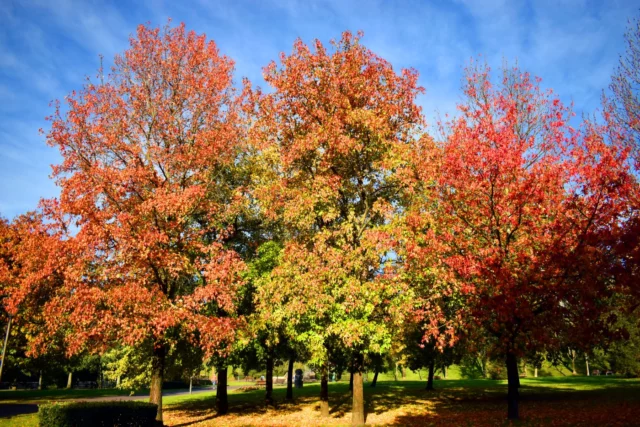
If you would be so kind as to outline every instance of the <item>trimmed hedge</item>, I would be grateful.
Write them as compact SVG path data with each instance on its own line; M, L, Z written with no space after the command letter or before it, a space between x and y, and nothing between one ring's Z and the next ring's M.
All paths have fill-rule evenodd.
M110 427L114 426L141 427L150 427L155 426L155 420L157 412L157 405L148 402L128 401L105 401L101 402L86 402L54 403L39 405L38 416L40 427L73 427L92 426Z

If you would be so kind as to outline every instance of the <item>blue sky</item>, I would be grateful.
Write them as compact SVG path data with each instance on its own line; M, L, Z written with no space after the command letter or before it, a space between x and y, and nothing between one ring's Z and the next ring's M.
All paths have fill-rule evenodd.
M1 0L0 5L0 134L0 215L9 218L35 208L40 198L55 196L58 192L50 177L50 165L61 161L56 149L47 147L38 130L47 127L45 117L51 113L49 102L81 87L86 76L95 76L101 53L105 58L105 66L109 66L114 55L126 49L129 36L141 22L162 26L169 17L215 40L221 51L236 60L236 80L246 77L263 87L261 70L282 51L289 52L296 37L309 41L315 38L327 42L345 30L364 30L363 43L397 67L414 67L420 72L420 82L428 92L418 100L431 124L437 113L455 113L455 103L460 100L461 71L471 58L481 54L495 70L505 60L518 62L521 68L543 78L543 85L554 89L565 102L574 102L576 113L591 112L598 108L601 91L606 88L624 46L623 34L628 19L640 15L640 0L554 0L510 1L506 0L406 1L293 0L273 1L183 1Z

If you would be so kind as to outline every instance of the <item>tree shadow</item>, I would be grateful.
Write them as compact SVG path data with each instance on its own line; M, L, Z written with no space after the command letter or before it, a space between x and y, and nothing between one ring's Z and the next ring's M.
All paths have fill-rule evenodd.
M35 413L38 411L38 404L30 404L12 403L10 404L0 404L0 419L5 418L10 418L15 416L20 415Z
M188 414L190 420L174 425L183 427L222 417L230 417L253 416L265 415L271 411L277 411L279 415L285 415L300 411L303 405L308 405L319 399L314 396L298 396L292 401L284 400L284 391L274 389L274 394L275 406L267 406L264 401L264 390L249 390L244 392L229 394L228 397L229 408L227 413L223 415L217 414L216 403L216 396L209 396L204 398L166 405L166 409L168 412Z
M520 389L520 420L526 424L541 425L635 425L640 414L640 396L634 388L612 383L610 387L588 390L579 390L569 387L550 387L523 385ZM398 415L392 425L405 426L440 425L511 425L507 418L506 387L485 388L465 389L447 388L436 390L430 395L415 393L403 397L402 402L395 396L383 395L377 396L377 410L381 413L397 407L399 403L408 404L413 399L429 399L429 410Z
M376 388L365 387L365 420L373 420L391 425L427 425L431 424L454 425L503 425L506 421L507 383L487 380L474 382L470 387L463 381L436 382L436 390L426 391L424 382L379 383ZM575 413L588 413L593 417L603 417L600 413L610 414L621 406L631 408L640 402L640 394L636 392L639 384L610 382L599 389L576 390L572 385L559 382L546 387L543 382L527 382L520 389L521 413L524 420L532 420L535 425L566 421L561 408L568 408ZM241 424L243 416L270 416L270 412L282 416L305 410L320 414L319 387L307 387L298 391L293 402L284 401L284 389L280 392L274 391L277 404L275 410L264 406L264 390L229 394L229 415ZM176 426L184 427L218 418L215 412L215 396L171 405L169 411L183 411L187 418ZM351 412L351 395L346 385L337 384L330 387L330 415L333 420L343 418ZM640 418L640 405L637 405L636 418ZM606 419L602 418L602 423L606 424Z

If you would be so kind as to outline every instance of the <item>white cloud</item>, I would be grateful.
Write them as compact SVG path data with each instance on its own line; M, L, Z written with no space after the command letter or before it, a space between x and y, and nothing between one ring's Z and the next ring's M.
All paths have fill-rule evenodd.
M43 118L51 112L47 105L51 99L64 97L71 90L80 88L86 75L94 76L99 65L98 54L103 53L108 67L114 54L124 50L137 24L151 22L153 26L164 25L168 16L215 40L222 52L236 61L236 81L247 75L255 84L262 85L262 69L282 51L289 52L296 36L308 42L317 37L326 44L332 38L339 38L343 30L365 30L364 44L398 68L415 67L420 73L420 82L428 92L417 99L430 123L434 124L436 114L455 113L455 103L459 101L462 70L471 58L481 54L495 70L507 59L511 64L517 59L522 68L542 77L544 86L551 87L567 102L574 100L578 110L592 111L598 107L601 90L607 86L618 56L623 50L622 36L627 18L638 15L637 4L624 0L541 0L529 1L489 0L458 0L454 2L334 0L311 0L251 1L243 0L180 2L149 0L128 3L102 2L95 0L6 0L0 2L0 95L4 102L0 109L0 210L11 216L35 206L39 197L54 195L57 191L47 176L50 172L48 165L60 161L55 150L46 148L36 129L47 126Z

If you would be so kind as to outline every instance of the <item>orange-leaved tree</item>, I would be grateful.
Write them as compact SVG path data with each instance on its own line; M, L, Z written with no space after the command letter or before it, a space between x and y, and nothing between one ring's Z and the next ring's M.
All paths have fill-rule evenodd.
M10 222L0 219L0 302L3 316L7 316L7 334L10 328L19 328L27 338L27 354L32 357L60 351L63 338L66 330L54 327L60 317L60 313L54 314L48 313L48 308L54 304L57 299L64 296L63 286L65 279L65 266L70 260L70 243L62 230L44 219L41 213L32 212L19 216Z
M70 276L66 282L67 296L59 301L59 309L74 331L67 343L70 353L86 347L101 350L115 343L147 345L151 350L152 364L150 401L158 404L158 421L162 420L162 380L168 346L178 338L188 338L210 353L232 342L237 321L233 315L243 262L227 243L237 232L235 226L246 205L242 190L231 177L242 153L242 123L232 79L233 61L219 53L214 42L201 35L186 31L184 26L153 28L140 25L123 55L116 56L111 72L97 83L87 82L82 90L67 97L66 112L57 104L47 136L48 143L60 149L64 162L54 167L54 174L61 189L60 199L46 202L47 210L70 222L73 228L76 262L69 266Z
M386 229L398 207L397 203L403 184L396 173L406 165L408 148L424 121L414 99L422 90L417 84L417 72L403 69L399 75L389 63L363 46L359 38L346 31L328 50L319 40L311 48L298 39L290 55L281 54L281 65L272 62L265 70L265 80L274 88L271 94L252 93L255 121L250 139L271 171L256 185L255 194L266 214L280 220L286 231L281 262L261 289L260 299L266 307L284 315L298 330L298 339L305 341L311 349L312 359L321 372L321 408L323 415L328 416L327 390L328 342L339 342L352 354L354 375L352 424L364 424L362 377L364 354L368 352L382 353L391 347L393 324L401 321L406 312L401 308L408 295L405 284L395 276L392 239Z
M459 107L461 115L444 126L447 136L442 145L442 157L437 176L431 181L432 215L438 225L425 231L435 243L431 248L439 253L432 258L463 297L469 327L481 327L496 338L496 354L505 358L508 375L508 417L518 418L518 357L528 352L552 349L561 344L558 332L563 331L582 337L597 336L600 311L612 288L603 272L611 259L611 246L600 244L617 228L627 212L631 179L625 161L627 150L606 142L606 128L587 122L578 131L569 126L570 111L552 93L540 90L539 81L516 68L506 69L499 84L492 84L488 68L473 66L468 69L464 89L466 99Z

